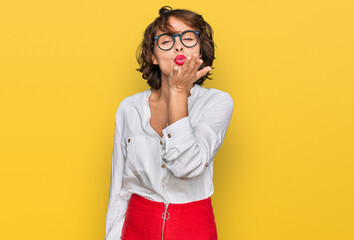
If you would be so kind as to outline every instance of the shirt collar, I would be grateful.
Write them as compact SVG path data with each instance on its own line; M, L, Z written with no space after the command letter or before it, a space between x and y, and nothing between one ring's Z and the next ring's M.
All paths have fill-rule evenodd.
M150 133L154 135L158 135L155 131L151 126L150 124L151 114L149 105L148 100L151 95L151 88L148 89L143 92L147 93L142 96L146 96L142 98L142 101L143 107L145 114L144 114L146 117L145 125L145 129L149 129ZM193 105L193 103L198 95L202 86L201 86L198 84L194 84L190 91L191 95L188 98L188 107Z
M195 98L199 91L201 87L199 84L194 84L194 85L191 89L190 91L191 95L187 98L190 98L195 99Z

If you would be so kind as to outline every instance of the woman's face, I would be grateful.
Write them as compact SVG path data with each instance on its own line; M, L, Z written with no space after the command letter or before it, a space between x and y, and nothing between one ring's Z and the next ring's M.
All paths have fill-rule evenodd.
M192 57L196 53L199 58L201 58L200 51L200 45L199 40L196 46L190 48L186 47L181 43L180 38L176 35L174 46L170 50L166 51L161 50L157 45L156 40L154 43L154 49L152 57L153 64L158 65L161 71L162 77L167 79L171 72L174 66L178 66L181 67L181 65L177 65L174 60L175 60L176 56L180 55L184 55L186 57ZM177 33L181 33L187 30L198 30L192 28L185 24L177 18L171 16L168 21L175 31ZM158 28L155 36L165 33Z

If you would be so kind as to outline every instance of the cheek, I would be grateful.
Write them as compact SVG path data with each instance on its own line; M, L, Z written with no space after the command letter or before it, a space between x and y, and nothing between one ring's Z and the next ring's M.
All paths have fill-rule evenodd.
M162 50L158 51L159 50L155 51L155 55L159 65L161 66L162 65L170 64L171 61L173 57L173 53L169 54L168 52L163 52Z
M174 63L172 59L173 59L173 52L171 55L164 52L165 53L161 53L157 51L156 51L155 55L158 62L159 67L162 73L167 74L171 71L171 68Z

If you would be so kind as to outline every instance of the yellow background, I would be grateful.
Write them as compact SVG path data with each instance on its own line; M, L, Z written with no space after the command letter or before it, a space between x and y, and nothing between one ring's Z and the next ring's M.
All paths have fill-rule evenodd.
M0 0L0 148L0 184L1 189L0 212L0 239L43 239L89 240L104 239L114 134L114 117L121 99L149 88L137 70L136 50L145 29L158 15L158 9L164 5L193 10L203 15L215 30L216 56L213 73L214 80L205 82L205 86L229 92L234 100L234 112L223 146L215 157L214 174L215 192L212 197L219 239L256 240L354 240L354 128L354 50L354 3L348 0L286 1L180 1L46 0L19 1Z

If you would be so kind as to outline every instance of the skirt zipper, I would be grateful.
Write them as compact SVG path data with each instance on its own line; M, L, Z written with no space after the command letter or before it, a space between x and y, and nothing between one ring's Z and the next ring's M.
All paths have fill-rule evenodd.
M167 213L167 209L169 204L168 202L163 203L165 204L165 212L162 213L163 224L162 229L162 237L161 239L163 240L164 238L164 231L165 221L169 219L170 216L168 212Z

